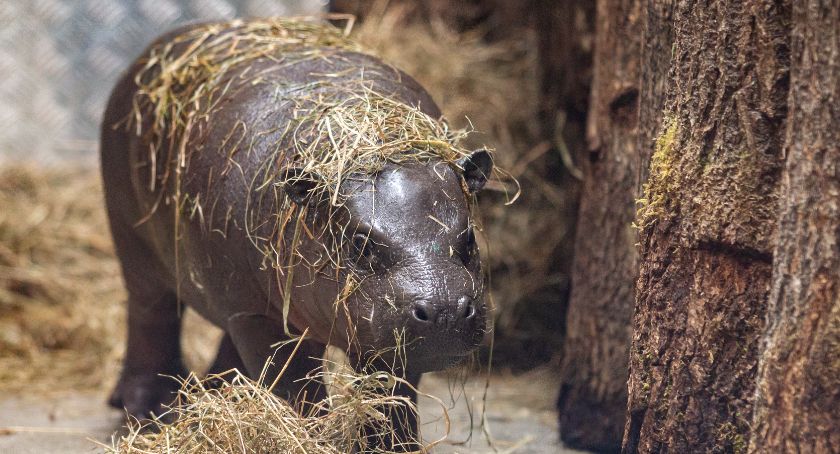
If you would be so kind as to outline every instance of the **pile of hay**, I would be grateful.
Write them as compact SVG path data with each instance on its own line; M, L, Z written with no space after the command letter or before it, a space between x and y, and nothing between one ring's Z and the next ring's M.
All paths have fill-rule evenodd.
M0 304L0 387L5 390L43 390L54 386L61 389L109 387L118 366L125 320L122 305L124 295L117 262L114 257L104 211L98 174L90 170L61 171L16 166L0 168Z
M0 315L0 391L24 391L37 393L83 389L106 389L113 385L122 365L125 330L125 293L118 262L115 258L105 213L99 173L94 169L62 170L8 164L0 166ZM184 343L186 363L200 368L211 361L219 331L188 310L185 322L186 337Z
M314 403L308 414L303 416L285 401L276 397L265 384L248 379L234 370L228 373L211 376L202 380L192 375L182 382L177 405L159 419L146 423L135 422L130 425L129 432L106 447L106 452L117 454L187 452L238 452L260 454L288 453L305 454L387 453L378 441L394 432L388 412L417 413L411 399L390 395L390 388L402 380L383 373L360 375L350 373L331 376L334 384L330 396L322 402ZM424 452L440 441L423 446ZM407 444L415 440L401 440Z

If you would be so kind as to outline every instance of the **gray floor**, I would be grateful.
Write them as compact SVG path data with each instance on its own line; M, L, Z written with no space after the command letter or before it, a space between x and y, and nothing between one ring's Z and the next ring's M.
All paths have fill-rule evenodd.
M443 376L425 376L421 385L421 390L439 397L446 404L452 427L448 440L434 449L435 453L568 453L581 452L563 448L557 441L556 417L552 409L557 385L550 370L542 370L519 376L492 375L488 393L486 418L495 450L490 445L479 424L482 412L483 391L485 382L484 378L474 378L467 381L463 387L450 385L455 381ZM0 453L32 454L102 452L103 448L95 442L109 443L112 435L121 423L121 413L106 407L103 394L88 393L83 394L44 396L12 396L0 400ZM428 440L438 439L445 431L440 404L428 398L421 398L420 407L423 437ZM475 421L470 439L470 413ZM465 444L459 445L455 443L468 440Z

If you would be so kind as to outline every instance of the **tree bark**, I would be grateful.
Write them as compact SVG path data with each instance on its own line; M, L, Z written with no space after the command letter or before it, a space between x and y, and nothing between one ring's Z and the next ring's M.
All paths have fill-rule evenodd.
M767 329L763 337L749 452L759 453L770 452L840 453L840 0L812 0L795 3L792 21L790 110L785 148L787 153L778 226L779 234L774 256L773 283L768 305Z
M636 230L632 227L638 173L637 138L641 25L641 0L602 0L597 3L594 73L587 130L588 158L584 160L585 175L578 220L563 362L561 391L558 403L561 439L569 446L604 451L618 451L621 445L626 405L627 358L631 333L630 326L634 297L634 282L637 276Z
M642 189L647 180L650 161L662 120L669 80L668 76L671 63L673 40L673 13L675 0L643 0L643 25L642 34L639 114L639 126L637 152L639 156L639 174L636 190L636 199L642 198Z
M585 145L585 133L593 71L593 42L595 34L595 4L589 0L533 0L523 3L530 4L529 16L533 18L535 28L537 32L540 67L541 104L540 108L542 127L545 137L551 139L559 133L568 146L571 156L577 161L584 157ZM558 123L558 113L564 117L564 121ZM563 131L556 131L557 126L563 126Z
M640 267L630 360L628 415L623 452L742 452L747 448L759 338L762 333L770 279L779 177L782 165L782 127L785 121L788 80L787 24L789 13L786 0L699 2L680 2L671 9L666 1L649 0L647 11L650 15L672 14L673 37L671 57L663 115L652 152L649 180L645 183L636 222L640 229ZM647 34L645 49L654 49L650 41L658 39ZM647 24L663 24L662 18L652 17Z

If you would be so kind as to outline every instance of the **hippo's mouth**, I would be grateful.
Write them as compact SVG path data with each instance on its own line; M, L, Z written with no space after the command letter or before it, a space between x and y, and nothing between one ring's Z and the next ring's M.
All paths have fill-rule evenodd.
M409 342L404 348L405 356L404 360L408 369L420 372L428 372L446 369L459 363L472 354L478 347L480 343L480 336L474 336L478 339L474 342L465 342L459 339L455 340L451 339L443 340L435 337L427 338L421 337Z
M421 356L411 356L407 359L408 365L408 369L424 372L429 372L447 369L460 363L471 354L473 350L457 354L432 354Z
M387 364L397 365L408 370L420 373L435 371L446 369L459 363L472 354L479 346L483 337L483 330L478 329L474 332L465 333L461 336L454 337L426 336L409 333L402 331L403 336L382 336L375 343L376 347L367 351Z
M471 354L481 345L486 329L486 307L479 301L473 310L468 312L469 316L457 322L445 323L434 323L432 316L418 322L417 317L414 313L403 310L395 314L387 313L377 318L372 316L371 332L373 336L372 351L390 364L399 364L407 369L421 373L445 369L458 363Z

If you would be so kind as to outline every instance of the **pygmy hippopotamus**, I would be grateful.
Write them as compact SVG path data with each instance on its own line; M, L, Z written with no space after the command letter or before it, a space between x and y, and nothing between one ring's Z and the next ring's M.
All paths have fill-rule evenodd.
M325 387L317 381L298 380L319 367L327 343L344 349L356 369L385 368L416 387L421 373L451 366L477 348L486 330L485 282L475 238L474 199L494 170L489 151L460 149L428 93L411 77L361 50L336 29L326 25L274 19L193 25L166 34L151 45L116 84L105 111L101 139L101 164L108 218L128 293L128 339L122 374L109 402L139 418L161 410L179 384L164 376L184 374L179 344L182 304L190 307L225 331L210 374L236 368L256 378L273 352L275 366L290 363L274 391L288 399L314 401L325 397ZM288 349L271 346L307 332L292 358ZM417 398L411 387L398 383L393 392ZM408 417L408 435L416 431L416 419Z

